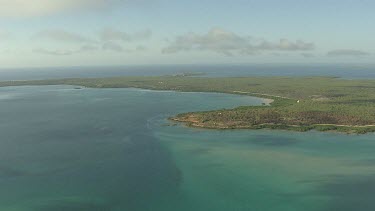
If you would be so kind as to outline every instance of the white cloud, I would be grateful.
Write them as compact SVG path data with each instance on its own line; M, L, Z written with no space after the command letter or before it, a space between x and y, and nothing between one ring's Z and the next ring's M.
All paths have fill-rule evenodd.
M147 50L147 48L141 45L138 46L133 49L126 49L121 45L117 43L109 41L103 44L102 49L106 51L120 52L133 53L142 52Z
M104 8L112 5L118 2L124 2L120 0L0 0L0 17L24 17L41 16L48 15L80 9L91 9Z
M45 30L35 34L32 38L35 39L49 39L54 41L67 42L78 43L91 42L91 40L90 39L78 34L69 32L62 30Z
M69 56L78 53L88 52L92 52L97 50L99 49L95 46L91 45L84 45L79 48L80 49L74 50L70 50L56 49L52 49L38 48L33 50L34 53L49 55L58 56Z
M85 44L80 47L77 49L58 49L50 48L52 49L46 48L37 48L33 49L33 52L39 54L49 55L56 56L69 56L75 54L82 53L86 53L93 52L101 50L104 51L108 51L120 53L124 52L127 53L133 53L142 52L147 50L147 48L141 45L139 45L134 48L125 48L120 44L113 42L110 41L108 42L103 43L101 47L98 47L97 44L91 45L93 44Z
M97 42L104 42L102 43L117 41L128 42L132 42L143 41L149 39L152 35L152 31L147 29L133 33L129 33L111 28L107 28L102 30L97 34L93 34L91 35L97 38L91 39L85 36L79 34L58 29L52 30L47 30L41 31L35 34L31 39L47 39L60 42L82 43Z
M244 54L249 55L258 54L264 51L309 51L314 49L314 44L298 40L294 42L281 38L279 42L272 42L264 40L257 41L248 36L241 36L229 31L218 28L213 28L207 33L202 35L194 33L189 33L176 37L167 47L162 50L163 53L175 53L183 51L189 51L193 50L204 51L210 51L229 56L236 54Z
M62 30L47 30L41 31L32 36L32 40L52 40L53 42L48 44L51 46L44 48L37 48L33 50L34 53L63 56L86 52L90 52L99 50L117 52L121 52L132 53L144 51L146 50L146 48L138 45L138 47L127 49L123 47L123 42L132 43L136 43L149 38L152 33L150 30L145 30L133 33L127 33L122 31L105 29L100 34L94 33L90 34L93 39L90 39L89 36L85 36L75 33ZM59 48L56 50L53 46L60 43L69 43L71 47L76 46L77 50L66 49L64 50ZM61 44L57 46L61 46Z
M80 48L80 52L88 52L97 51L99 48L97 46L93 45L84 45Z
M124 50L124 49L120 44L113 42L107 42L103 44L102 49L104 50L108 50L118 52L123 52Z
M124 42L138 41L145 40L151 37L153 35L152 34L151 30L146 29L146 30L139 31L132 34L125 32L112 28L105 28L107 29L103 29L100 33L100 39L103 41L126 41Z
M148 49L144 46L140 45L136 47L135 50L135 51L139 52L140 51L145 51Z
M307 51L312 50L314 49L314 45L313 43L309 43L299 40L293 42L286 39L280 39L280 41L276 43L273 43L268 41L264 41L258 45L256 45L252 46L256 49L263 50L270 50L289 51Z
M65 56L74 54L77 51L69 50L50 50L42 48L37 48L39 49L34 49L33 52L35 53L48 55L61 56Z

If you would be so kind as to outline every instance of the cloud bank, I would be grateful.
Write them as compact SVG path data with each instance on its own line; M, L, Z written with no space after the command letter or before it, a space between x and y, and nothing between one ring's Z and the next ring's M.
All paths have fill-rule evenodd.
M282 39L278 42L272 42L265 40L256 40L246 36L241 36L229 31L218 28L213 28L207 33L202 35L194 33L188 33L177 37L166 47L161 51L164 53L174 53L186 51L210 51L229 56L236 54L251 55L260 53L264 51L309 51L315 48L314 44L298 40L294 42L286 39Z
M49 40L53 41L51 47L43 48L34 48L33 51L35 53L48 55L61 56L67 56L79 53L91 52L96 51L119 52L134 53L144 51L147 49L141 45L133 46L140 42L148 39L152 36L152 32L149 30L144 30L132 33L128 33L120 30L114 29L105 29L98 33L94 33L90 34L91 38L75 33L62 30L47 30L41 31L37 33L32 36L32 40L40 40L42 41ZM66 43L71 45L68 45L74 48L75 45L75 50L69 49L61 49L61 44L59 49L54 48L53 45L62 43L64 44ZM123 46L127 43L127 49Z
M69 32L62 30L45 30L35 34L32 38L35 39L47 39L60 42L83 43L86 42L92 42L92 40L81 35L75 33Z
M136 41L140 41L148 39L152 36L152 34L151 30L148 29L136 32L132 34L127 33L113 28L105 28L107 29L103 29L100 33L100 38L101 40L106 42L109 41L120 41L129 42Z
M349 49L340 49L338 50L334 50L327 53L327 56L335 57L340 56L352 56L356 57L367 56L371 54L369 53L364 51Z
M118 52L122 52L124 51L124 47L123 49L122 45L119 44L114 42L106 42L102 45L102 49L104 50L108 50Z
M34 54L35 53L47 55L60 56L67 56L72 55L78 53L91 52L99 50L97 49L99 48L93 45L84 45L79 48L80 49L74 50L68 50L56 49L50 50L52 49L39 48L33 49Z
M33 52L35 53L48 55L61 56L71 55L77 52L78 51L68 50L50 50L42 48L37 48L39 49L34 49Z

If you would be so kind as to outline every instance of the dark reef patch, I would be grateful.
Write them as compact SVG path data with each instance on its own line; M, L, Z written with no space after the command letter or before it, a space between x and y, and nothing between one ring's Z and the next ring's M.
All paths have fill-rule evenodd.
M306 183L313 183L316 187L314 191L308 192L303 193L293 194L294 196L315 197L319 197L326 196L330 198L327 206L326 211L371 211L375 210L375 175L332 175L313 180L300 181Z
M6 166L0 166L0 178L11 178L23 176L28 176L29 174L28 172L19 170Z

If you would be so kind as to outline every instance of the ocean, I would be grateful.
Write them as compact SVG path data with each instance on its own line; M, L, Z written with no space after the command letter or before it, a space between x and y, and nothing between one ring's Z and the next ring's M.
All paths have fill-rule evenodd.
M375 173L374 134L360 135L348 135L335 133L309 132L304 133L266 130L211 130L188 128L182 125L169 122L167 118L181 112L231 108L241 105L260 105L264 100L253 97L211 93L188 93L134 89L75 89L71 86L0 87L0 210L11 211L203 211L211 210L222 211L234 210L241 211L255 210L266 211L327 211L331 210L350 211L371 211L375 209Z
M371 64L364 65L346 64L308 64L306 65L298 64L240 64L238 65L160 65L134 66L82 67L66 67L36 68L0 69L0 81L13 80L27 80L40 79L63 78L85 78L125 76L148 76L171 75L185 73L202 73L201 77L234 77L257 76L296 76L300 77L307 76L323 76L338 77L346 79L375 79L375 65Z

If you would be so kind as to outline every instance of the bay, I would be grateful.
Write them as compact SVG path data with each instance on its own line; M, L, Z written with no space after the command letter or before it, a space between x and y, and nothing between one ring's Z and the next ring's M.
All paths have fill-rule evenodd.
M242 105L259 105L263 102L260 98L212 93L186 93L142 90L138 89L75 89L71 86L42 86L38 87L0 87L0 210L13 211L46 210L63 211L133 211L154 210L158 211L179 210L260 210L264 211L323 210L374 210L375 176L374 134L358 135L312 132L304 133L262 130L257 131L245 130L220 131L188 128L182 125L173 125L166 118L182 112L230 108Z

